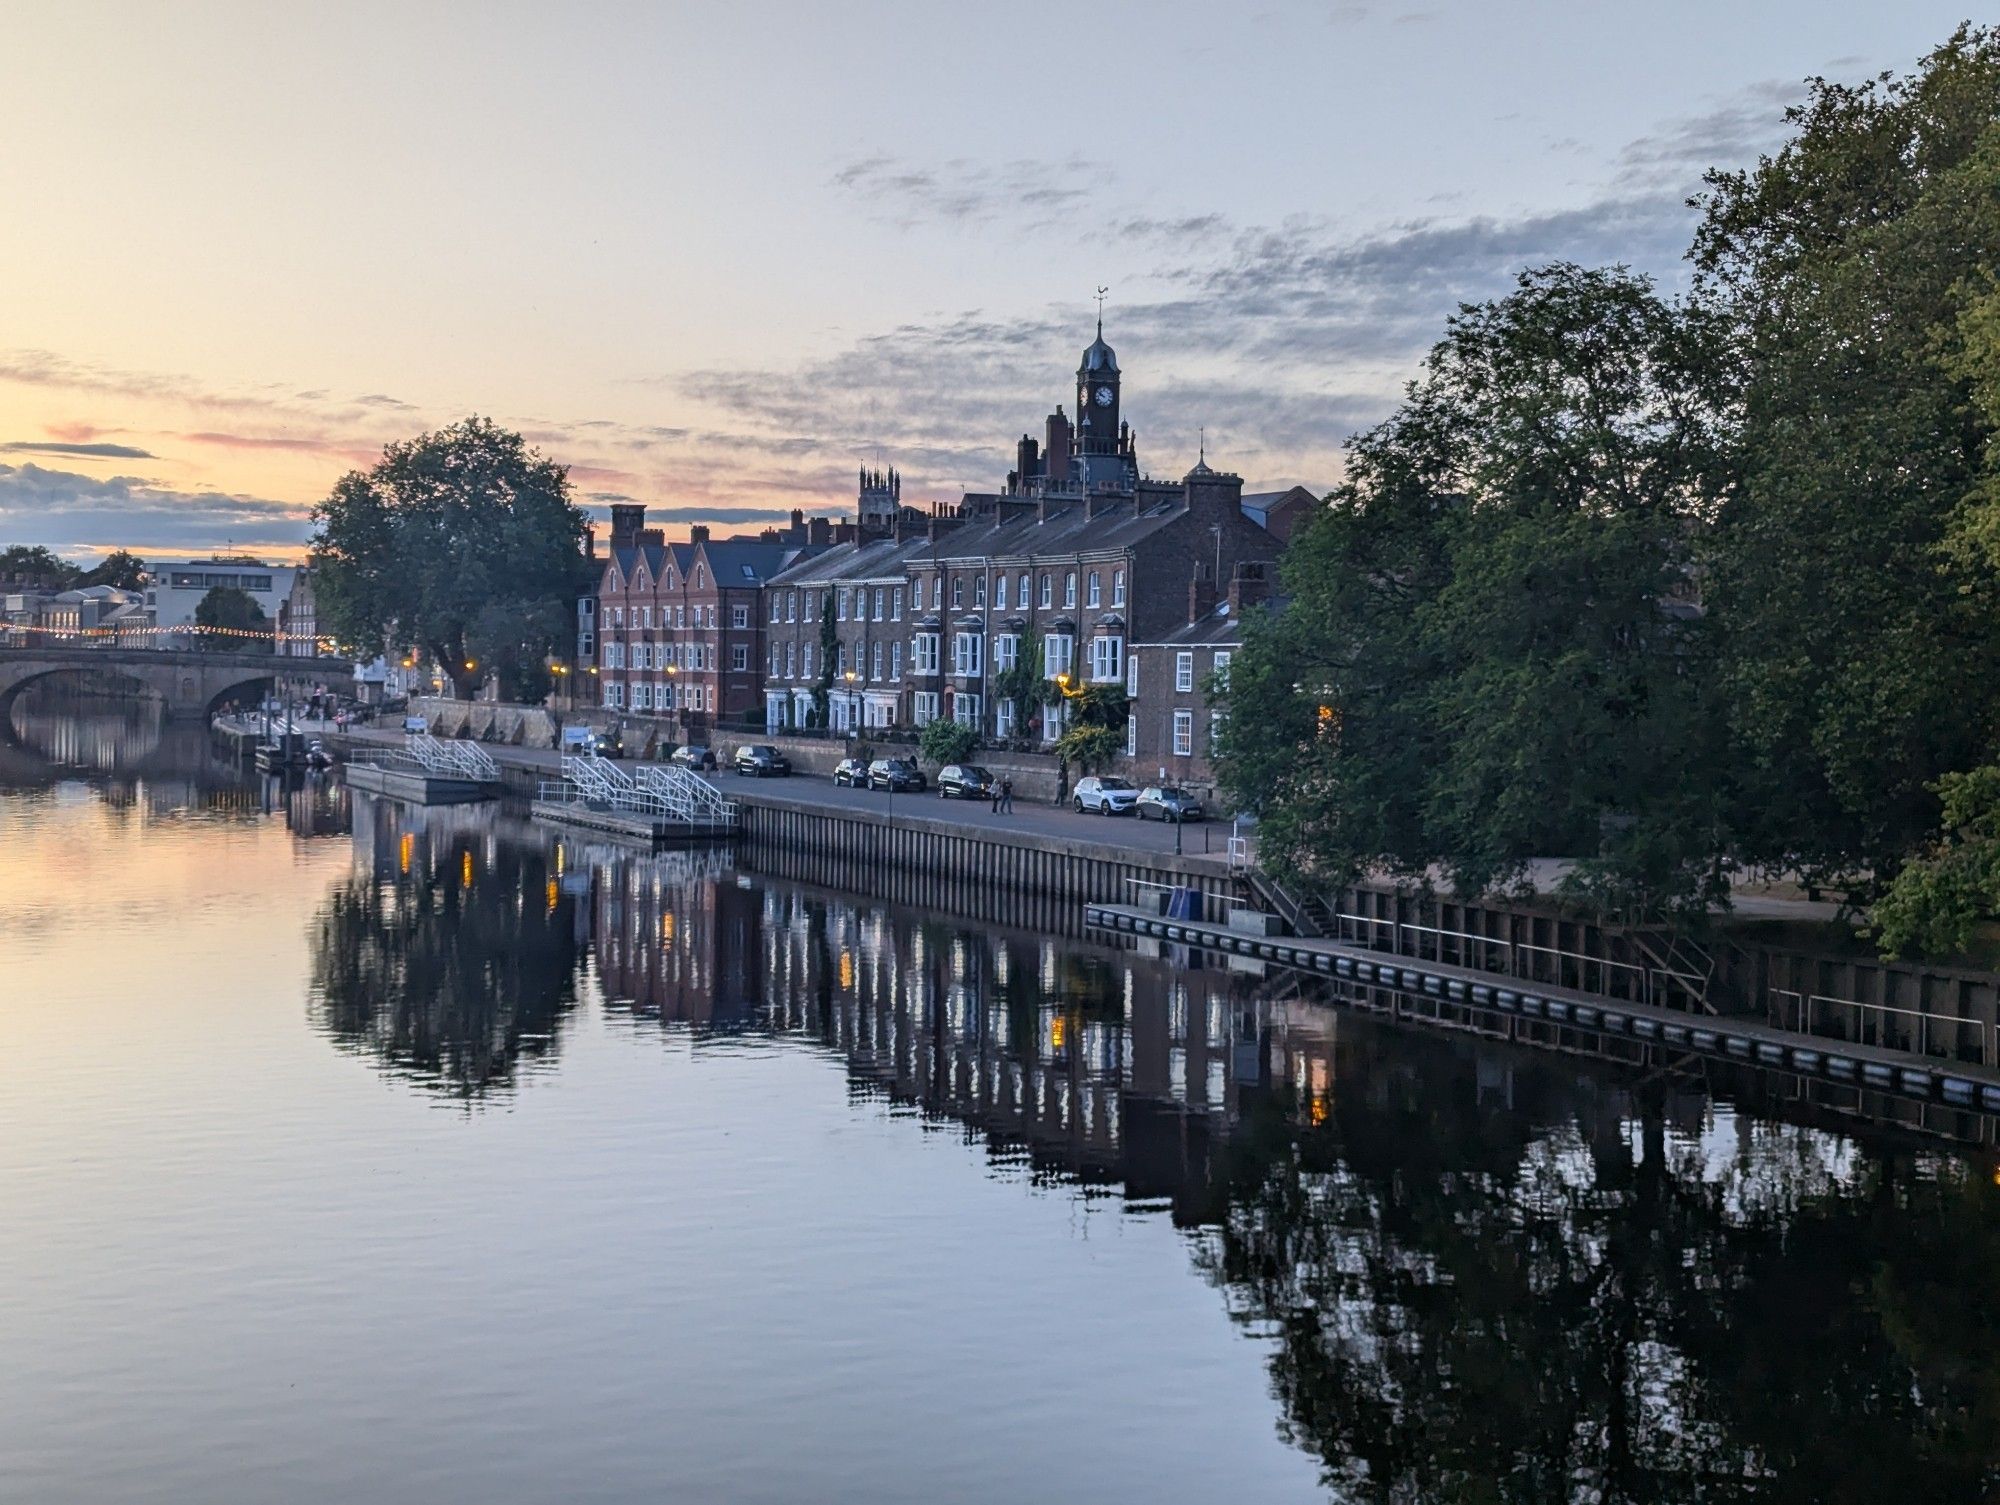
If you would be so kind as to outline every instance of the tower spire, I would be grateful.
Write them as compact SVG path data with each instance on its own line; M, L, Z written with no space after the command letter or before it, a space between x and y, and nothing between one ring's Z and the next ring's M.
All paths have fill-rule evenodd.
M1097 338L1102 340L1102 316L1105 297L1108 291L1108 286L1100 285L1096 288L1095 295L1097 306Z

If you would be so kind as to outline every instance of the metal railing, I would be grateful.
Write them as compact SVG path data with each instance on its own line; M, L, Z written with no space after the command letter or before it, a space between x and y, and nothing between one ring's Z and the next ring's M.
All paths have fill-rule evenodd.
M501 776L497 763L484 748L469 742L441 741L427 731L408 733L405 740L408 753L426 772L438 776L462 778L483 783L497 782Z
M635 782L639 788L662 796L685 819L693 823L707 822L736 825L739 808L707 780L691 770L669 765L645 765L638 769Z
M704 779L691 771L669 766L645 765L632 772L594 754L566 755L562 760L563 782L543 781L538 798L549 803L584 803L607 809L647 816L702 830L733 830L739 825L739 808Z
M1661 979L1669 979L1691 993L1703 979L1661 966L1647 966L1536 943L1524 942L1361 913L1337 911L1333 915L1338 933L1330 938L1421 960L1425 954L1421 937L1433 937L1432 959L1445 963L1445 941L1458 941L1451 964L1504 973L1527 980L1550 982L1608 996L1628 996L1640 1002L1658 1003ZM1415 944L1405 946L1404 932L1414 932ZM1627 983L1623 991L1612 988L1614 977ZM1368 928L1366 933L1348 934L1347 926Z
M1796 1029L1805 1034L1893 1050L1910 1051L1909 1037L1914 1031L1917 1055L1956 1060L1966 1059L1958 1048L1971 1031L1976 1054L1972 1059L1985 1066L2000 1063L2000 1026L1969 1018L1864 1001L1771 988L1771 1022L1778 1027ZM1827 1017L1833 1010L1852 1011L1837 1019L1839 1031L1825 1027L1837 1021ZM1895 1019L1915 1020L1915 1026L1894 1030Z

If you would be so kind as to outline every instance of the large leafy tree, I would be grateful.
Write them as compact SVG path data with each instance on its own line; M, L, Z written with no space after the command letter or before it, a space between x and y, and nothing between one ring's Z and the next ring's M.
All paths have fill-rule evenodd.
M274 648L270 622L262 608L250 594L238 588L218 586L209 589L197 603L194 614L195 625L203 630L198 639L198 646L205 651L242 653L271 652Z
M1749 764L1737 842L1746 858L1822 876L1886 879L1938 821L1940 776L1992 760L2000 720L2000 352L2000 34L1963 29L1907 79L1882 78L1854 87L1816 80L1784 148L1751 171L1713 175L1694 252L1705 293L1728 319L1740 360L1740 484L1722 511L1707 561L1709 601L1722 632L1724 686Z
M450 676L460 695L469 696L489 672L497 672L510 698L537 699L548 687L546 660L562 654L572 627L571 608L586 579L581 549L585 515L571 502L566 469L529 448L521 436L474 416L451 427L391 446L372 470L346 474L314 512L317 528L312 547L321 618L340 642L386 653L410 644L424 647Z
M86 586L103 585L129 591L136 591L144 587L146 575L146 561L126 550L120 549L111 552L95 566L83 574L79 583Z
M1699 671L1706 639L1691 597L1690 538L1724 487L1715 328L1699 311L1662 301L1639 275L1559 264L1523 274L1511 296L1460 310L1394 417L1353 442L1348 482L1294 540L1281 569L1289 600L1279 613L1245 622L1245 649L1232 665L1221 748L1224 777L1236 798L1264 812L1264 860L1311 882L1343 883L1372 868L1419 878L1440 863L1464 892L1501 886L1541 855L1578 859L1573 881L1606 901L1650 909L1705 902L1721 886L1714 718Z
M44 589L66 589L76 584L83 573L77 568L43 545L11 545L0 550L0 581L16 582Z

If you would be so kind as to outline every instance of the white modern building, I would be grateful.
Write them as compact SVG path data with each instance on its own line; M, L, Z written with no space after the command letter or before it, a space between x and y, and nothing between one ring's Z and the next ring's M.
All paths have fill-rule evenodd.
M156 627L167 630L193 625L197 606L209 590L219 587L243 590L258 605L275 628L281 608L291 592L298 567L265 565L251 561L207 560L153 562L149 566L150 578L145 597Z

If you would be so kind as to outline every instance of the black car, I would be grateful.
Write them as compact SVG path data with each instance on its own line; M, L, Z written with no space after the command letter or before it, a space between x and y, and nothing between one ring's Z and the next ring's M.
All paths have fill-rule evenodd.
M1157 785L1143 788L1135 804L1135 812L1140 819L1178 820L1182 822L1198 822L1204 819L1205 812L1198 799L1187 791L1173 786Z
M953 798L991 800L997 792L998 781L988 769L976 765L948 765L941 769L937 779L937 789L941 799Z
M846 758L839 762L833 772L832 777L833 784L856 788L867 788L870 781L868 764L864 760L857 758Z
M702 745L688 744L676 749L669 758L670 763L693 770L715 770L718 764L712 749Z
M895 792L922 791L928 786L926 778L913 760L881 758L870 764L868 774L868 787Z
M766 744L750 744L737 748L734 759L735 772L742 776L766 777L790 775L790 762L773 746Z

